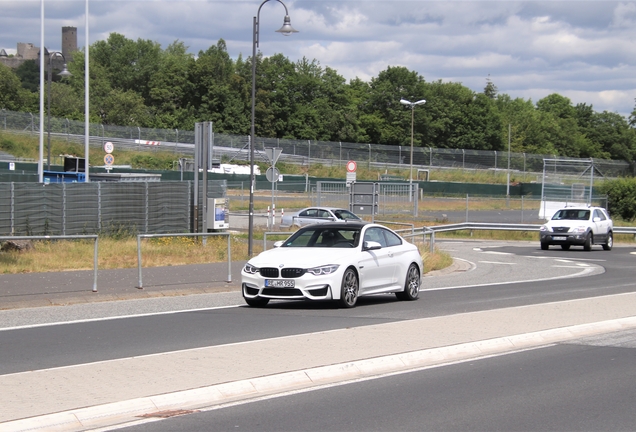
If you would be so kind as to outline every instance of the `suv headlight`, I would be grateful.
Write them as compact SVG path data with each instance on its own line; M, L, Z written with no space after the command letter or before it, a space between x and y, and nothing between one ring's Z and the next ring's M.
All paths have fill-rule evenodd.
M540 232L546 232L551 231L550 228L546 225L542 225L540 228Z
M249 274L255 274L259 272L259 268L254 266L249 263L246 263L244 267L244 271Z
M322 275L326 275L334 273L339 267L339 265L337 264L333 264L331 265L326 265L307 269L307 272L317 276Z
M587 231L587 227L583 225L581 226L573 227L571 230L571 232L581 234L581 233L585 233Z

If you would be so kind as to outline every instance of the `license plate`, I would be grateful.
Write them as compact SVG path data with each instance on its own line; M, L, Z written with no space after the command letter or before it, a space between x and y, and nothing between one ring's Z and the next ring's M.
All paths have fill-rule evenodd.
M563 241L567 240L567 237L565 236L553 236L553 240L558 241Z
M294 288L295 286L295 281L293 280L270 280L266 279L265 282L265 287L287 288Z

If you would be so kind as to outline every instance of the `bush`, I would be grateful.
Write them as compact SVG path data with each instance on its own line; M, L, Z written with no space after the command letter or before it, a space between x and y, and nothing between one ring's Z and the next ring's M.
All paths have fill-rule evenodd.
M619 216L626 221L633 221L636 217L636 178L621 178L619 179L606 181L600 188L602 193L608 196L608 209L610 214Z

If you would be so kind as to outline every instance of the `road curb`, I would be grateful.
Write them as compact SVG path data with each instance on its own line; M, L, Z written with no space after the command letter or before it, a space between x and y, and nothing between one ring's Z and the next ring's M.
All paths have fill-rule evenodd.
M4 432L50 430L67 432L85 430L139 421L142 416L153 417L153 414L174 410L196 410L216 405L252 399L277 394L378 377L498 354L545 346L564 341L609 332L636 328L635 316L509 336L385 356L254 378L193 389L77 409L30 418L0 423L0 429Z

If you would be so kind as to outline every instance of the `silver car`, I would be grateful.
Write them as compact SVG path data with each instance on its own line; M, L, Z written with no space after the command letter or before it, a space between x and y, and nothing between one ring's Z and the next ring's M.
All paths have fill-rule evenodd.
M339 221L355 221L360 222L361 218L348 210L334 207L310 207L288 215L287 214L283 215L280 226L284 228L293 226L300 227L312 224Z
M540 227L540 244L542 250L548 250L550 245L558 245L564 250L569 250L571 245L582 246L585 251L590 251L593 244L601 244L604 250L611 250L613 245L613 222L606 210L599 207L566 207L557 211L549 221Z

